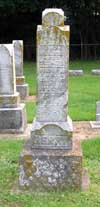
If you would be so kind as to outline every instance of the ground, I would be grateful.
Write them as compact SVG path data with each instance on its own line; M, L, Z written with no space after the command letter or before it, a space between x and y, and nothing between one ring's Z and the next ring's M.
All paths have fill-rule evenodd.
M75 121L77 122L73 122L74 134L74 136L82 140L86 139L90 139L95 137L99 137L100 135L100 128L96 129L92 129L89 121Z

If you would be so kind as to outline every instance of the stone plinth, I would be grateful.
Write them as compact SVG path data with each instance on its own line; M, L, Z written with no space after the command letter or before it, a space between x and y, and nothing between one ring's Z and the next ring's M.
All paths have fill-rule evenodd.
M17 133L22 132L25 130L26 126L26 113L25 106L24 104L20 104L20 97L18 92L16 92L15 72L14 58L13 54L14 55L13 45L11 44L5 45L0 45L0 133Z
M20 175L19 179L20 183L20 186L25 189L30 188L34 191L46 191L54 189L66 189L74 187L78 189L82 189L82 177L83 173L82 164L82 154L80 145L79 141L75 140L74 141L72 150L66 151L68 150L61 149L63 150L57 149L36 149L32 150L31 145L33 144L29 141L27 142L25 146L23 151L21 155L20 164Z
M23 74L23 41L21 40L15 40L13 41L14 51L15 62L16 78L16 86L17 90L20 94L21 100L26 100L26 99L29 94L28 88L28 84L25 83L25 78Z
M37 105L36 118L33 122L31 132L31 139L27 142L23 151L21 155L20 164L20 171L19 182L21 187L28 187L37 190L42 189L40 190L56 188L55 189L62 188L75 187L80 189L82 185L82 155L80 147L80 144L75 141L72 137L73 133L73 129L72 122L68 115L68 79L69 57L69 26L64 26L64 12L60 9L46 9L42 14L42 25L37 27L37 94Z

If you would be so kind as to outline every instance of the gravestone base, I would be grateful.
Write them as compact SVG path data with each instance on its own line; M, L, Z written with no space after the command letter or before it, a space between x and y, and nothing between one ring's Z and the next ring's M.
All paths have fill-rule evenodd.
M72 121L70 117L68 115L66 122L56 122L58 121L52 122L47 122L34 120L33 125L32 123L31 136L32 144L32 148L43 149L67 149L67 150L72 148L72 136L73 130Z
M26 121L26 115L25 104L18 104L17 107L14 105L13 105L10 107L0 108L0 133L23 133L25 129L27 124Z
M20 94L21 100L26 100L26 99L28 96L29 95L28 84L25 84L21 85L16 85L17 90Z
M73 149L71 150L53 150L47 149L49 150L39 149L32 149L30 140L26 143L20 159L20 171L19 182L20 188L25 189L29 188L30 189L34 191L45 191L55 189L66 189L74 187L72 188L80 189L82 188L83 176L82 159L82 155L81 148L79 140L75 139L73 141Z
M8 105L8 108L10 104L12 107L13 103L14 105L20 103L20 96L18 92L14 93L16 94L8 95L0 95L0 107L4 107Z
M28 96L29 95L28 84L25 83L25 79L24 76L18 76L20 77L16 77L16 84L17 92L21 93L20 94L21 100L26 100L26 99Z

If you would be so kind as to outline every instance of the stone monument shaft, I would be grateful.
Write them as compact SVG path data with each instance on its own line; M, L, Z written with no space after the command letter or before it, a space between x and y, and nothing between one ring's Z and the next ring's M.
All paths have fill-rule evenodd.
M38 92L37 104L36 119L33 123L31 135L33 142L33 148L58 148L63 149L61 148L72 149L72 123L68 115L67 104L68 106L68 75L69 53L69 26L64 26L64 12L60 9L45 9L42 15L42 25L37 27L37 94Z
M31 139L27 142L21 155L20 164L20 174L19 178L20 186L25 187L30 186L34 190L45 190L54 188L56 189L60 188L61 189L72 187L81 188L82 184L82 154L80 144L77 140L72 138L73 132L72 122L68 115L68 75L69 53L69 26L64 26L64 12L60 9L45 9L42 14L42 25L38 26L37 33L37 83L38 94L37 107L36 118L33 122L31 132Z
M63 11L59 9L57 12L48 13L48 9L44 11L42 17L42 26L38 26L37 31L37 67L38 79L37 77L38 83L38 97L37 114L36 116L38 121L55 121L59 122L59 121L63 122L67 121L67 109L68 97L66 89L66 88L68 84L67 78L68 79L67 73L68 71L69 49L69 26L64 26L64 15Z

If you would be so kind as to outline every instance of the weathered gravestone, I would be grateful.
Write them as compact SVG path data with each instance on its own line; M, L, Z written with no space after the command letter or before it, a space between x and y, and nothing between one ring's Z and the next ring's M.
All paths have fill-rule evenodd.
M100 69L95 69L91 71L92 75L100 75Z
M0 46L0 132L6 133L7 132L12 132L16 133L23 132L26 126L26 115L25 106L24 104L20 104L20 99L18 91L17 93L16 90L15 73L14 56L13 45L11 44L3 44L1 45Z
M68 115L68 76L69 54L69 26L64 26L64 12L60 9L45 9L42 15L42 26L38 26L37 31L37 56L38 96L36 118L33 123L31 133L31 139L26 143L20 159L20 174L19 178L20 186L25 187L29 186L33 189L44 190L54 188L65 188L72 187L81 188L82 184L82 154L79 141L72 139L73 129L71 120Z
M96 102L96 121L90 121L90 123L91 127L95 129L96 128L100 128L100 101Z
M72 76L80 76L84 75L84 74L83 70L77 69L78 70L75 69L73 70L69 70L69 75Z
M28 94L28 84L25 83L25 78L23 74L23 41L21 40L15 40L13 41L14 51L15 63L16 79L16 84L17 90L20 94L21 100L25 100L27 98Z

